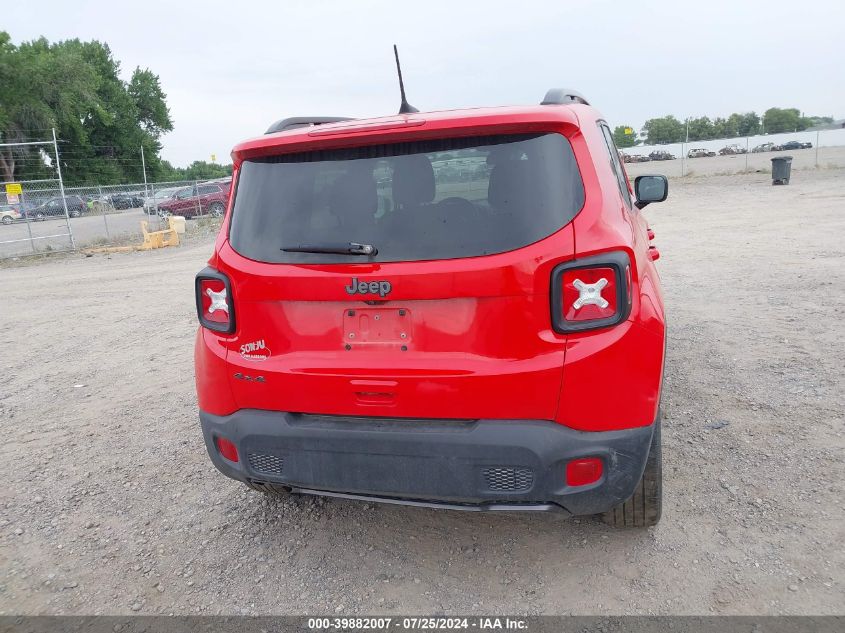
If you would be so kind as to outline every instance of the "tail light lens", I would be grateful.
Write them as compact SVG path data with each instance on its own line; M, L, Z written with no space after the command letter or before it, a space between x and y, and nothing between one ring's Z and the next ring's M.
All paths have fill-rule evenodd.
M562 312L564 320L572 322L589 321L611 317L617 313L616 276L615 269L608 267L564 270L562 278L563 294Z
M562 333L582 331L616 325L628 317L631 306L631 270L629 256L623 252L612 252L564 263L555 268L552 274L551 301L552 321L555 330Z
M214 331L224 333L232 333L235 329L235 318L231 287L228 277L210 268L207 268L197 275L195 282L196 303L198 318L202 326Z

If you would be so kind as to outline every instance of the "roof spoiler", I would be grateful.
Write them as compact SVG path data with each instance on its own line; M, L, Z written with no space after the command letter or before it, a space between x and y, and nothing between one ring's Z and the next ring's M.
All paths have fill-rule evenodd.
M293 117L281 119L272 124L264 134L270 134L284 131L296 128L314 126L331 123L354 120L352 118L346 117L315 117Z
M566 88L554 88L547 91L541 105L565 105L575 103L589 105L589 103L581 93L575 90Z

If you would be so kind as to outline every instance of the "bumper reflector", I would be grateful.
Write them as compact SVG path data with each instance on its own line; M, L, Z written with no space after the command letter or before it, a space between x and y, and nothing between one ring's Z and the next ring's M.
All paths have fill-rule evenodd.
M568 486L582 486L594 483L600 479L603 473L603 463L601 459L596 457L582 458L573 460L567 463L566 472L566 482Z
M215 440L216 447L221 456L230 461L237 463L239 460L238 452L236 446L230 441L221 437L217 437Z

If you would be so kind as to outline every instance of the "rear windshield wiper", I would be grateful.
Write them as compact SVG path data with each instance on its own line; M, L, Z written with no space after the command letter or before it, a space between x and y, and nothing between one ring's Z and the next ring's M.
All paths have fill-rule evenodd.
M280 249L285 252L320 253L343 254L373 256L377 254L378 250L375 246L368 244L362 244L351 242L346 243L301 244L296 246L287 246Z

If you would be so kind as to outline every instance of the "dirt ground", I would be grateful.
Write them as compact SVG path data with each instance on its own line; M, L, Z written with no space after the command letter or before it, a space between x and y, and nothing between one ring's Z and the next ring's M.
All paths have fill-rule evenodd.
M192 349L195 321L192 279L212 251L210 237L177 249L126 255L70 258L0 270L0 433L0 614L81 614L486 613L543 614L842 614L845 601L845 522L843 413L845 406L845 170L799 171L790 186L773 188L765 174L672 180L669 202L645 210L655 231L670 320L664 427L665 508L662 523L646 531L617 531L591 519L567 519L549 515L485 515L315 499L271 500L219 475L207 458L199 429L193 385Z

